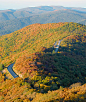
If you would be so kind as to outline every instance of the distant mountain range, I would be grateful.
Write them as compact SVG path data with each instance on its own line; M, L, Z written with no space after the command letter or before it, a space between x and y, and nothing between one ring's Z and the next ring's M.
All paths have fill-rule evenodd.
M75 8L71 7L55 6L40 6L38 7L31 7L15 10L9 9L11 10L1 10L0 13L0 35L8 34L24 27L31 24L38 23L44 24L45 23L51 23L66 22L75 22L83 24L86 24L86 8Z

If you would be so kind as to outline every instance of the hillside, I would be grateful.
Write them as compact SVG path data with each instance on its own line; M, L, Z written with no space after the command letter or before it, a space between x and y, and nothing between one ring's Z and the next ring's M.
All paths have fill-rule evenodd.
M86 62L86 32L86 26L81 24L70 22L71 23L65 22L67 23L58 23L38 24L33 24L23 28L13 33L1 36L0 37L0 61L2 65L4 67L4 71L2 68L3 75L1 72L0 75L0 101L4 101L25 102L68 102L75 102L79 101L84 102L86 101ZM13 69L19 76L19 77L14 79L9 77L4 66L8 66L8 65L13 63L15 62ZM59 48L59 52L55 53L55 49L53 47L54 43L57 41L62 40Z
M15 33L4 35L5 36L0 36L0 50L1 58L4 62L5 57L6 59L6 60L11 58L11 61L14 60L15 57L12 58L12 56L17 54L17 56L22 53L27 50L27 54L28 53L32 54L30 53L40 51L42 50L40 48L44 47L49 48L52 46L53 46L54 42L59 39L62 39L70 35L77 34L85 34L86 28L86 26L75 23L52 23L47 24L33 24L22 29L14 32ZM37 48L36 49L36 45L37 47L39 44L39 47ZM40 41L41 39L41 43ZM7 60L6 62L8 62ZM47 40L49 41L46 41ZM38 42L38 45L37 44Z
M29 14L29 17L17 18L12 20L8 20L1 22L0 23L0 35L8 34L15 31L20 29L31 24L38 23L44 24L47 23L51 23L66 22L79 22L86 18L86 13L81 12L77 11L69 10L60 10L56 11L51 11L50 13L50 11L46 13L39 14L37 15L38 14L30 16Z

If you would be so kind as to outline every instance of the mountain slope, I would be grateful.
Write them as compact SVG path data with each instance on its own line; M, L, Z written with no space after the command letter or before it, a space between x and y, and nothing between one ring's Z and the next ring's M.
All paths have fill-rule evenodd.
M26 101L27 102L45 102L43 101L50 102L59 102L63 101L65 102L69 101L74 102L80 101L85 102L86 100L86 48L86 26L81 24L73 23L74 22L69 23L65 22L67 23L58 23L38 24L33 24L23 28L13 33L1 36L0 37L0 61L2 65L0 66L7 66L12 63L15 62L13 69L20 77L13 79L11 77L11 81L10 79L7 75L6 68L2 68L0 74L0 101L11 102L11 101L18 102ZM53 47L54 43L57 41L62 40L59 49L57 53L55 53L55 49Z
M15 31L14 33L2 36L0 36L0 46L1 52L0 50L1 57L2 59L7 57L8 56L9 56L8 59L13 55L20 53L22 53L22 51L27 50L27 52L31 53L35 51L35 52L39 51L39 48L41 51L40 47L46 47L48 48L52 46L54 42L55 41L59 39L63 39L63 38L73 34L83 34L81 35L85 34L86 28L86 26L75 23L54 23L56 24L52 23L52 24L50 23L48 24L34 24L26 27L18 31ZM36 42L37 44L38 43L38 49L36 49L36 45L37 47ZM50 42L49 42L52 37L54 39ZM42 40L41 43L40 43L37 42L40 42L40 40ZM43 45L40 44L43 43ZM45 41L48 40L47 42ZM32 51L29 51L30 50Z
M47 23L51 23L66 22L78 22L86 18L86 13L78 12L79 11L65 10L61 10L57 11L54 11L46 13L43 13L39 15L29 16L30 17L19 18L12 20L8 20L0 23L0 35L8 34L24 27L31 24L38 23L44 24Z

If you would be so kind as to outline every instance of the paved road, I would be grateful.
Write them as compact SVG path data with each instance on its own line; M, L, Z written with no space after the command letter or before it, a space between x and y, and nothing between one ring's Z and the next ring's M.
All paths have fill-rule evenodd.
M13 70L12 68L14 64L10 64L7 69L8 69L9 73L15 78L19 77L18 76Z
M60 44L62 40L59 40L58 45L54 48L56 48L55 51L56 53L58 51Z

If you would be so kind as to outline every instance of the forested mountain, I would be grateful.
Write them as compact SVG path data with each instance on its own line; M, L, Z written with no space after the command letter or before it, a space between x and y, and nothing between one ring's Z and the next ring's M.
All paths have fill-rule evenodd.
M85 19L86 19L86 13L78 12L79 11L65 10L60 10L56 11L52 11L50 12L49 10L49 12L36 15L34 15L27 17L22 18L18 18L11 20L4 21L0 23L0 35L8 34L24 27L31 24L39 23L43 24L47 23L51 23L66 22L79 22L83 24L85 24L81 21Z
M16 102L71 102L80 102L78 101L85 102L86 100L86 49L86 26L81 24L70 22L71 23L65 22L67 23L58 23L38 24L33 24L23 28L10 34L0 36L0 63L1 61L0 67L1 65L0 71L1 69L0 76L0 101L11 102L11 101ZM15 63L13 67L13 70L20 76L17 78L13 79L9 74L6 68L9 65L13 63ZM57 40L57 44L59 40L62 40L58 52L55 52L55 48L52 47Z
M30 7L21 9L13 10L12 9L6 10L0 10L0 35L8 34L15 31L20 29L28 25L36 23L42 23L40 24L51 23L66 22L78 22L76 23L80 22L82 24L86 24L82 22L85 18L86 20L86 9L84 8L74 8L70 7L56 6L40 6L38 7Z
M0 22L7 20L11 20L17 18L28 17L32 15L37 14L45 13L50 11L61 10L68 9L76 11L86 12L86 8L73 8L69 7L57 6L41 6L37 7L30 7L21 9L13 10L15 9L4 10L0 10Z

